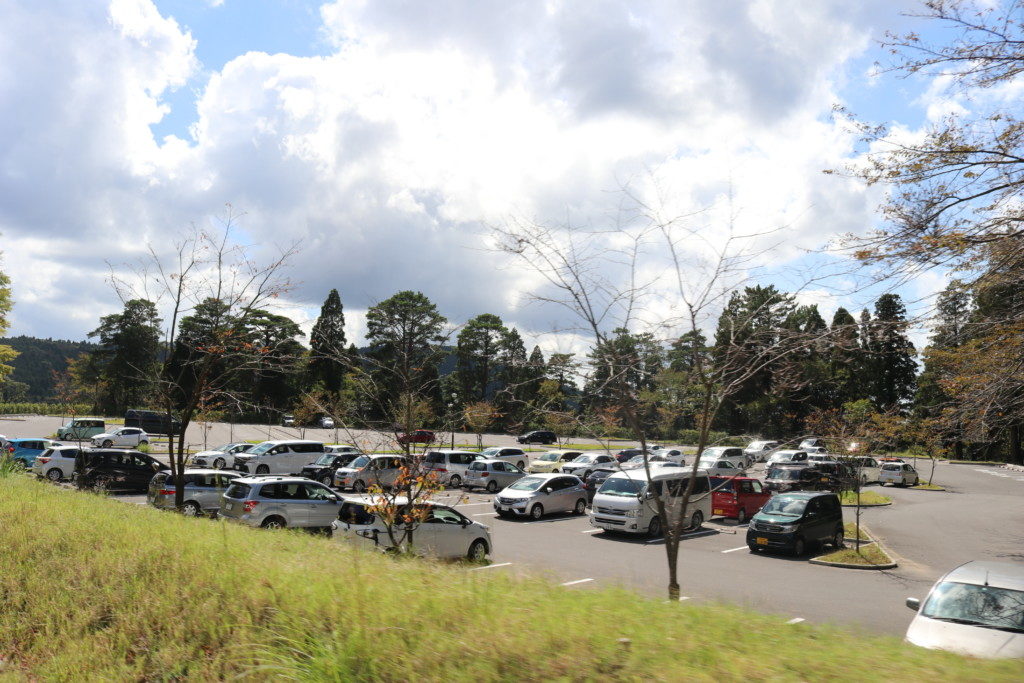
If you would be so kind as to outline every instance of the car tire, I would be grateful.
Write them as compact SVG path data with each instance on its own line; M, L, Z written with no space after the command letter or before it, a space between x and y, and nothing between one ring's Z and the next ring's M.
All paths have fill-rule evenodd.
M684 531L689 532L693 532L701 528L704 520L702 511L697 510L699 511L695 511L690 520L690 526Z
M319 478L319 482L331 488L333 481L333 476L329 473L323 473Z
M269 466L265 465L260 465L256 468L255 473L257 475L262 475L269 474Z
M804 555L806 551L806 545L804 539L798 535L794 541L793 549L792 554L796 557L800 557Z
M201 515L201 510L199 506L195 501L189 501L183 504L182 511L182 515L190 517L197 517Z
M483 562L486 558L488 550L486 542L481 539L476 539L470 546L467 553L467 559L474 562Z
M214 469L218 470L222 470L225 468L226 464L225 460L222 458L216 458L212 465Z
M109 448L113 445L111 440L106 440L101 443L103 448Z
M450 478L449 485L454 488L460 488L462 481L461 476L453 474Z
M262 528L274 530L286 528L285 520L279 517L273 516L265 519L261 525Z
M741 525L747 521L747 516L744 508L740 508L737 515L737 525Z
M752 544L748 544L748 548L750 553L756 553L760 550L757 546Z
M141 440L140 442L139 440L138 446L148 446L149 444L150 443L146 440Z
M58 468L52 468L46 472L46 478L52 482L59 482L63 477L62 471Z
M842 549L845 544L844 532L842 530L838 530L834 535L831 543L836 550Z
M535 504L530 510L530 517L535 520L538 520L542 518L544 514L544 510L542 504Z
M520 469L525 469L525 464L523 461L519 461L518 463L517 461L517 467Z
M486 486L486 490L491 493L495 493L498 488L496 481L493 480L488 482Z
M648 535L655 538L662 536L662 525L660 515L656 515L651 521L648 530Z
M357 493L364 493L367 488L365 483L361 480L356 480L352 486L353 491Z
M574 513L578 515L582 515L586 514L587 501L584 499L579 499L576 503L574 509Z

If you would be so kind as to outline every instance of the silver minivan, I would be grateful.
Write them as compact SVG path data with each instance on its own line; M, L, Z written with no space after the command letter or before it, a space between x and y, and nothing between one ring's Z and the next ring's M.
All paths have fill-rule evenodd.
M338 468L335 472L335 486L340 489L350 489L359 493L364 492L371 486L389 487L394 485L402 469L407 463L405 456L375 454L359 456L346 467Z
M212 514L219 510L222 496L232 482L241 476L240 473L213 469L185 470L185 486L182 513L188 516L197 516L203 513ZM176 489L173 476L170 472L160 472L155 475L150 483L147 496L149 504L161 509L174 509Z
M493 500L493 507L499 517L514 516L527 516L538 520L546 514L554 512L573 512L580 515L586 514L587 494L583 482L577 476L551 473L552 474L534 474L521 478L500 492Z
M456 488L460 487L465 479L467 469L473 462L485 458L480 453L456 450L435 450L427 452L424 458L424 469L434 473L440 483L449 485Z
M342 500L336 493L323 484L299 477L258 476L236 478L221 498L220 516L230 520L256 527L272 529L300 527L330 530L339 513Z
M652 470L650 481L644 470L631 470L614 474L606 479L595 495L591 505L590 521L593 526L606 530L660 536L663 532L661 519L657 511L654 495L655 487L675 517L686 520L683 527L687 531L696 531L711 514L711 490L707 471L698 469L691 497L685 510L678 509L693 470L676 467L657 467Z
M467 490L473 488L483 488L492 493L505 488L525 476L526 472L511 463L495 459L482 459L474 462L469 466L464 479L463 487Z

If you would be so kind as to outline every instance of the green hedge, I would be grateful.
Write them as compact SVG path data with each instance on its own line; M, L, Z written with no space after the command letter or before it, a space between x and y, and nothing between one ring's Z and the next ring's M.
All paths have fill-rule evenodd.
M11 403L0 403L0 415L26 414L56 416L67 416L71 414L86 416L92 414L92 406L85 404L62 405L44 402L13 402Z

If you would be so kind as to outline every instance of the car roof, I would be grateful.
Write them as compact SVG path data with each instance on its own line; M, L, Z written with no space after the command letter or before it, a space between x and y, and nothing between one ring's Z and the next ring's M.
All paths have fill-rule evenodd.
M373 494L359 494L355 495L341 495L343 502L365 504L372 504L378 500L383 500L383 497ZM414 500L414 504L449 508L453 506L437 501L426 499ZM387 504L402 505L406 505L409 499L405 496L399 496L392 499L386 499Z
M672 478L677 475L687 475L692 472L691 468L667 467L655 467L652 473L652 479L665 478ZM608 478L638 479L647 480L646 473L643 469L635 469L631 470L624 470L613 475ZM703 469L697 469L697 476L707 476L707 471Z
M426 452L429 453L459 454L480 455L480 453L473 451L458 449L431 449Z
M482 458L475 461L475 463L484 463L488 464L501 463L506 464L506 461L499 459L494 459Z
M987 585L1020 591L1024 591L1024 565L1005 562L974 560L959 566L947 573L941 580L986 586Z
M241 473L230 470L220 470L209 468L186 468L184 471L185 474L215 474L217 473L226 474L230 476L240 477ZM172 472L168 469L162 471L159 473L170 473Z
M802 499L807 500L818 497L827 496L836 496L836 494L831 492L813 491L805 491L801 492L788 492L775 494L774 498L785 497L793 499Z
M299 476L281 475L247 475L247 476L236 479L236 483L256 484L272 482L279 483L310 483L308 482L318 483L308 478Z
M259 443L270 443L275 445L290 444L294 443L309 444L322 444L322 442L314 440L294 439L285 439L281 440L269 440Z

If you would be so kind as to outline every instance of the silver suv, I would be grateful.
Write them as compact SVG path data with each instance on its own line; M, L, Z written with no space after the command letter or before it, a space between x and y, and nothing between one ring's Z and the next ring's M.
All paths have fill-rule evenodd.
M329 529L338 516L342 500L337 494L325 485L302 477L282 476L242 477L233 481L221 499L220 516L252 526L272 529L298 527Z
M239 473L212 469L194 469L184 471L185 486L182 513L188 516L197 516L203 513L209 514L218 512L221 504L221 497L233 481L241 476ZM155 475L149 485L147 499L150 504L158 508L174 508L176 489L173 476L170 472L160 472Z

